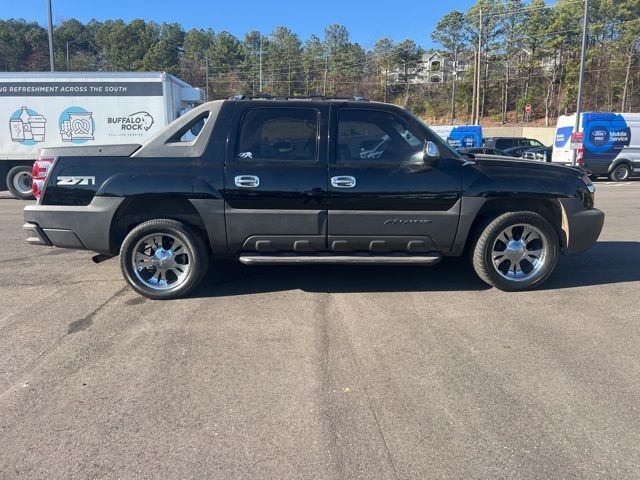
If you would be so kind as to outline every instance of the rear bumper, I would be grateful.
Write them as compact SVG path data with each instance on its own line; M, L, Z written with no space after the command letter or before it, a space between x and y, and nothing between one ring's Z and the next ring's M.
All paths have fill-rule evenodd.
M27 235L27 242L35 245L54 246L66 248L91 250L99 253L110 254L110 235L111 221L117 209L124 199L120 197L95 197L89 206L80 206L30 205L24 208L23 214L25 222L23 229Z
M40 228L37 224L28 222L23 225L23 229L27 236L26 241L31 244L36 245L49 246L53 246L53 245L41 227Z
M597 240L602 230L605 216L603 212L597 209L585 209L578 199L573 198L559 200L562 212L562 229L565 237L563 244L563 253L567 255L574 255L588 250Z

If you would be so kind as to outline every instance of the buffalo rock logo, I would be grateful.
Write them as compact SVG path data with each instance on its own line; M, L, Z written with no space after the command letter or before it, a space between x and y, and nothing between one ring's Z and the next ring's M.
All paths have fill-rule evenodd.
M127 116L119 117L109 117L106 122L111 125L115 125L119 126L119 130L125 132L139 132L141 133L149 131L154 123L154 120L151 114L145 111L142 111L134 113Z

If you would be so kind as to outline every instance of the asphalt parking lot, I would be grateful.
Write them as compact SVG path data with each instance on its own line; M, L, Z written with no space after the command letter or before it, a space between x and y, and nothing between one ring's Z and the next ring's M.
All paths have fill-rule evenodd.
M481 284L465 260L448 260L434 267L244 267L226 263L210 273L206 285L188 299L166 302L145 301L126 286L114 259L94 266L88 253L27 245L21 230L23 203L0 193L0 479L207 478L393 479L398 478L640 478L640 181L619 184L599 182L595 203L608 214L599 244L583 255L563 258L543 290L507 294Z

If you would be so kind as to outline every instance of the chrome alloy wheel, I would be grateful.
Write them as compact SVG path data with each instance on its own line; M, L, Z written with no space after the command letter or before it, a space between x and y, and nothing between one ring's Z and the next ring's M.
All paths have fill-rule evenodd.
M541 272L546 262L548 245L545 236L535 227L529 224L515 224L506 228L499 234L494 242L491 254L493 268L504 278L511 281L523 281L531 279Z
M24 195L31 194L32 190L32 178L31 174L27 171L21 171L13 176L12 183L15 190Z
M144 237L138 242L133 250L132 261L133 269L136 276L144 285L155 290L171 290L176 288L186 281L191 265L193 255L189 247L175 236L161 233L156 233Z

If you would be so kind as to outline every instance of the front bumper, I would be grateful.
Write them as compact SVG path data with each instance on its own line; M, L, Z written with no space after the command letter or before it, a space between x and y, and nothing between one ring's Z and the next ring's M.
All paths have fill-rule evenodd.
M23 214L25 222L23 229L27 235L27 242L36 245L55 246L63 248L81 249L94 251L99 253L110 254L110 232L112 219L117 209L125 198L119 197L95 197L89 206L28 205L24 210Z
M563 249L563 253L567 255L573 255L578 254L587 250L596 242L602 230L605 216L603 212L597 209L587 209L582 205L580 201L574 198L568 199L559 199L562 213L562 229L564 234Z

